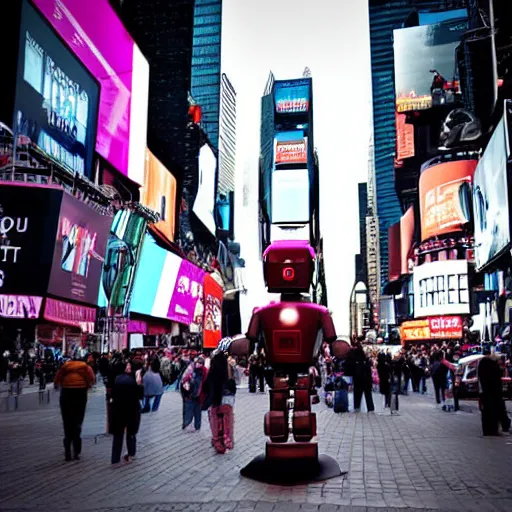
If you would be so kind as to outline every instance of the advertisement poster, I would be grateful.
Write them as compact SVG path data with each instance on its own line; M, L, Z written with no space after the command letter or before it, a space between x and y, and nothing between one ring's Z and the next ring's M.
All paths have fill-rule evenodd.
M214 214L215 200L215 188L217 168L217 160L212 150L208 144L201 146L199 157L199 175L198 190L193 207L193 212L198 218L208 229L214 236L216 232L216 226Z
M405 159L415 157L414 125L406 123L406 114L396 114L396 159L397 163L401 163Z
M98 304L99 289L106 247L112 221L111 217L101 215L89 206L67 193L63 193L60 215L59 226L57 232L53 262L48 292L58 297L94 305Z
M296 223L301 224L308 223L310 219L310 197L309 174L308 169L288 169L284 170L274 170L272 173L271 202L271 212L272 224L285 223Z
M202 308L204 307L202 303L204 291L203 290L204 280L206 272L201 269L190 262L186 260L181 260L181 264L178 273L167 316L171 320L188 325L192 323L198 323L196 317L196 307Z
M450 162L441 163L428 168L421 173L419 183L420 208L421 212L421 237L423 242L432 237L461 231L464 225L471 220L471 211L469 199L469 189L477 164L477 160L459 160Z
M455 101L455 95L460 93L460 86L455 76L456 64L455 51L468 25L466 18L448 20L435 24L398 29L393 31L394 50L396 103L397 111L401 112L428 109L438 104L442 105Z
M100 88L99 84L74 55L60 40L39 14L28 2L24 0L22 8L20 43L14 113L14 124L16 135L27 137L48 155L70 170L91 177L94 147L96 138L98 103Z
M404 275L412 273L412 259L414 256L414 247L415 223L414 208L412 205L401 218L400 223L400 238L401 270L401 274Z
M128 303L130 298L140 251L147 224L146 220L135 212L127 210L119 210L116 214L112 223L103 265L102 282L98 304L101 307L107 307L107 303L116 313L127 312Z
M309 107L311 90L311 79L296 79L298 80L280 81L276 81L274 87L274 96L276 111L279 114L304 114L309 112Z
M63 193L61 189L35 186L16 185L3 182L0 185L0 294L9 295L46 296L52 265L55 239L59 222L60 205Z
M148 149L146 155L145 176L144 185L141 191L141 203L150 209L160 213L160 220L152 226L163 235L163 236L173 243L175 234L175 217L176 195L176 179L166 168Z
M203 347L207 348L216 349L222 337L222 312L223 290L221 286L207 273L204 280L204 314L203 337Z
M42 297L15 295L6 295L0 294L0 317L4 318L25 319L38 319L39 317L42 303Z
M509 245L511 240L510 235L509 204L508 191L507 162L510 152L508 133L508 127L504 118L498 124L476 169L474 178L473 199L475 218L475 257L477 269L481 269Z
M289 141L276 141L275 158L275 164L293 163L300 164L307 164L307 146L306 139L302 138L301 140Z
M468 274L468 260L448 260L425 263L414 268L413 278L414 288L414 314L415 318L445 315L464 315L470 313Z
M463 323L461 316L443 316L441 317L433 317L423 320L406 321L402 323L401 330L401 338L403 342L410 341L434 340L447 339L460 339L463 335Z
M108 0L32 0L35 5L88 71L101 85L97 126L96 151L121 173L140 185L144 179L144 164L146 141L149 85L149 65L111 6Z

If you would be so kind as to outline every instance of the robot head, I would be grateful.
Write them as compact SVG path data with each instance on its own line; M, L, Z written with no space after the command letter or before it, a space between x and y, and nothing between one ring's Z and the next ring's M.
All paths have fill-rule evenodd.
M265 282L269 293L308 293L312 280L314 268L315 252L308 242L304 241L275 241L265 251L263 255L264 273Z

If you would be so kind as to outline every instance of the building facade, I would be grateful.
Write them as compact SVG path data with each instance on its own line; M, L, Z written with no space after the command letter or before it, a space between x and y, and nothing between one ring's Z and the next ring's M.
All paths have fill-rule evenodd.
M236 92L227 75L223 73L221 79L220 102L219 131L219 171L217 196L229 196L229 193L235 190L236 147Z

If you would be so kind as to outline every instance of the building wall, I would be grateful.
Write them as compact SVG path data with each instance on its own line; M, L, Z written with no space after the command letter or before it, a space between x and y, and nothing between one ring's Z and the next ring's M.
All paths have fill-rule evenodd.
M366 229L366 219L368 203L367 184L365 183L359 183L358 186L359 208L359 225L360 247L360 256L361 260L360 264L362 270L361 279L367 286L367 257L366 252L367 252Z
M202 108L202 126L213 146L218 149L219 139L219 124L221 77L221 41L222 19L222 0L195 0L191 85L191 93L194 99Z
M222 73L220 96L220 113L219 136L219 167L218 190L218 195L222 194L227 196L230 192L235 190L236 149L236 93L233 86L226 75Z

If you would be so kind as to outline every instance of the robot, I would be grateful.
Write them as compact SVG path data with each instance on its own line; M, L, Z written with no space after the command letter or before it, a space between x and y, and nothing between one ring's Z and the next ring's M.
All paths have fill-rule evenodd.
M338 463L329 457L319 454L315 439L317 432L316 415L311 409L311 389L309 371L323 341L333 342L337 339L331 316L325 307L305 301L302 294L309 293L314 269L315 251L306 241L279 241L271 244L263 254L264 278L269 293L280 293L282 300L254 309L246 337L253 351L256 345L264 351L267 364L273 368L273 377L270 381L270 410L265 414L264 431L268 438L264 455L258 456L241 471L241 475L269 483L294 483L325 479L341 475Z

